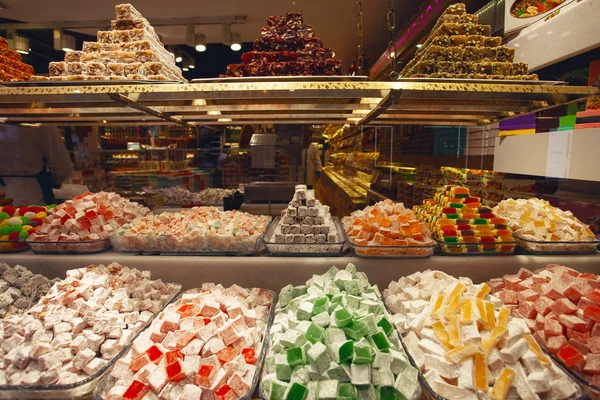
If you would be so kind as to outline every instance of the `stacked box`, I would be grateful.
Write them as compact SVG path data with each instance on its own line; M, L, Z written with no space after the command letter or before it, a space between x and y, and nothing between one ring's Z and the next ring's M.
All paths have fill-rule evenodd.
M97 35L97 42L84 42L82 50L66 53L64 62L53 62L49 63L50 80L162 80L186 81L182 75L182 71L176 66L173 54L166 50L151 24L130 4L120 4L115 7L118 20L111 21L111 31L99 31ZM31 77L35 80L44 80L49 79L44 77Z
M495 149L495 139L498 135L499 132L497 123L484 126L472 127L468 128L467 135L467 143L465 151L465 155L471 156L494 155Z
M34 72L33 67L22 62L22 59L20 54L13 50L9 49L7 39L0 37L0 81L4 82L15 81L29 81Z
M332 49L324 47L320 38L314 37L313 27L304 23L301 12L289 13L285 16L272 16L268 18L267 25L261 28L261 38L255 41L253 51L242 54L242 64L229 64L224 77L260 76L315 75L341 75L341 61L333 59L334 53Z
M306 185L297 185L295 189L295 193L293 198L290 202L288 208L282 210L282 215L273 237L275 243L300 244L307 244L307 251L312 244L337 243L341 242L340 234L337 230L330 213L329 206L322 205L316 198L313 190L307 190Z
M491 27L487 25L480 25L476 15L467 14L465 4L459 3L450 6L440 18L422 47L417 52L414 59L410 61L400 74L405 77L488 79L529 80L538 80L537 74L528 75L528 63L514 63L514 49L502 46L502 37L491 37Z
M436 193L433 200L428 201L422 206L413 207L417 218L428 225L434 236L441 242L450 245L442 248L448 252L469 253L489 252L494 253L512 252L514 248L514 240L504 218L499 218L493 213L491 208L482 206L481 198L471 196L468 188L452 186L447 186L443 191ZM468 244L463 246L458 244Z

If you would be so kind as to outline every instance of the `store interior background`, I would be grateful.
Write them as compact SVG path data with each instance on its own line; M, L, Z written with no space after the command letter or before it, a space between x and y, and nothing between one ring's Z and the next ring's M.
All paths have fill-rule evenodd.
M92 191L112 190L147 204L153 200L144 195L143 187L165 187L181 185L193 191L214 187L236 188L255 181L287 182L299 180L297 166L301 151L299 133L303 130L295 125L227 126L199 127L196 131L176 126L112 126L99 119L97 126L60 127L76 167L71 183L84 185ZM325 164L324 146L329 149L325 173L316 189L321 200L330 205L334 214L341 217L383 198L391 198L412 206L428 196L443 182L461 184L468 178L468 171L456 172L463 168L478 170L494 170L494 154L466 155L467 128L442 126L400 126L362 129L348 126L315 125L308 128ZM187 79L219 77L229 63L238 63L242 53L250 50L267 16L292 11L302 11L307 22L314 26L316 35L336 51L336 58L343 60L343 72L353 71L357 53L357 7L354 1L340 0L321 2L307 0L250 2L239 0L193 2L181 0L171 1L168 8L163 2L151 0L135 5L149 21L171 20L172 26L155 26L167 48L183 59L178 65L186 69L184 75ZM0 23L36 23L47 29L20 29L18 33L30 39L31 53L23 57L40 74L47 73L48 62L63 60L64 53L53 49L53 28L60 28L60 21L110 21L113 7L119 1L83 3L73 0L62 1L59 7L50 7L42 0L27 1L1 0ZM512 197L542 196L572 211L595 227L600 210L600 179L563 179L534 171L544 170L522 165L505 178L515 187L509 189L498 182L486 188L480 183L476 192L492 205L503 198ZM363 2L363 34L365 57L365 75L369 75L369 68L387 51L388 31L385 21L387 6L385 1ZM566 80L570 84L586 85L590 61L600 60L600 50L595 48L535 71L543 80ZM397 25L394 36L398 37L420 19L429 5L437 2L398 0L393 2ZM469 12L477 12L482 22L491 24L493 33L503 34L502 1L465 0ZM274 147L275 157L270 168L253 168L252 157L264 156L264 148L249 145L253 133L276 133L279 138ZM435 17L414 35L409 44L398 51L400 63L407 62L435 22ZM185 23L193 20L206 22L195 25L195 33L206 34L207 50L200 53L187 43ZM223 43L222 21L233 20L231 30L241 34L242 50L235 52ZM107 26L100 25L63 30L76 38L77 49L86 40L93 40L97 31ZM386 80L388 71L371 71L372 78ZM590 156L573 153L568 159ZM480 172L480 181L486 181L485 172ZM218 158L228 156L221 165Z

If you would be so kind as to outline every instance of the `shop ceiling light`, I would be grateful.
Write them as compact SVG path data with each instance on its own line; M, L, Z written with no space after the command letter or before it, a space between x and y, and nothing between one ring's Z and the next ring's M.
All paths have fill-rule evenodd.
M175 61L177 63L181 63L183 59L182 56L178 56L180 55L176 56Z
M27 55L30 51L29 43L29 39L20 35L16 34L12 34L12 48L18 53Z
M236 51L240 51L241 49L241 37L239 33L237 32L232 32L231 35L231 44L230 46L231 50Z
M422 44L420 44L420 43L416 45L416 48L420 48L424 45Z
M188 66L189 69L195 69L195 65L193 60Z
M197 33L195 36L195 47L196 51L201 52L202 52L206 51L207 47L206 37L205 34L201 33Z
M61 48L63 51L68 52L75 51L76 47L76 40L74 36L63 33L61 33L60 44L61 42Z

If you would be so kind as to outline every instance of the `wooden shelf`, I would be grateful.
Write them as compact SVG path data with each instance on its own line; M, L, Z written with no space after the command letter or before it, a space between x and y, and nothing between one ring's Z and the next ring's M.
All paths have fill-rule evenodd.
M494 156L461 156L439 155L400 154L393 162L405 164L422 164L431 165L437 167L445 166L459 168L466 168L490 170L493 169L494 163Z

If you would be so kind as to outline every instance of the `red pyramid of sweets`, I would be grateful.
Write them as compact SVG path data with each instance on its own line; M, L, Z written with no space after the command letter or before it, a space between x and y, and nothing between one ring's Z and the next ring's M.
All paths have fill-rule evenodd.
M34 70L32 66L22 62L22 58L20 54L13 50L9 49L7 39L0 37L0 81L6 82L13 81L29 81L34 72Z
M267 25L261 28L261 38L255 41L253 51L242 54L242 64L229 64L226 73L221 76L232 77L255 76L297 76L304 75L311 76L334 75L341 75L341 61L333 59L334 53L332 49L324 47L321 38L315 37L312 26L304 23L302 13L296 12L281 16L270 16L267 20Z

